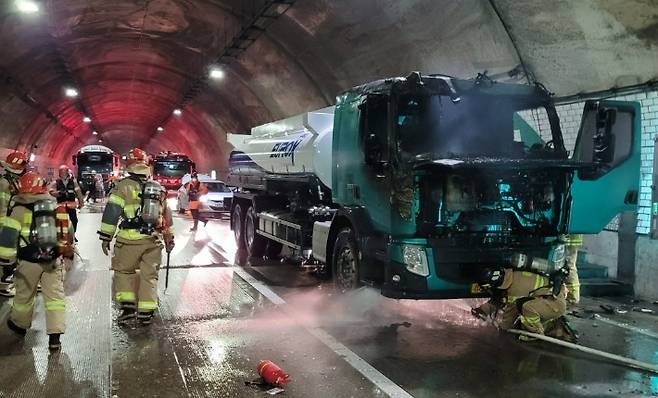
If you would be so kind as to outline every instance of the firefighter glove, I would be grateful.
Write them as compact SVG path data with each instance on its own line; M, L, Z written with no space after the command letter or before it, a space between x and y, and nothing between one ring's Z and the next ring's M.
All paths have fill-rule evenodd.
M16 264L15 263L13 264L3 264L2 267L2 272L1 281L6 283L9 279L14 273L16 268Z
M110 241L103 240L102 243L102 250L105 255L108 256L110 252Z
M165 237L165 248L167 253L171 253L171 252L175 246L174 238L172 235L168 235L166 236Z

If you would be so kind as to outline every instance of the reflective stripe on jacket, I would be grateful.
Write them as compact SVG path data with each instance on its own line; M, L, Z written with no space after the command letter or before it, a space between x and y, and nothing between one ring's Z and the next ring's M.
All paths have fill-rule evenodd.
M131 228L120 228L121 222L135 218L140 214L141 204L141 194L143 184L137 181L133 178L125 178L118 181L109 198L103 214L101 225L98 232L101 238L105 240L111 240L116 233L117 240L126 243L148 239L153 239L152 235L143 234L139 229ZM173 234L171 213L166 206L166 200L164 200L161 207L162 211L161 216L164 222L168 226L169 232ZM116 232L118 227L119 229L118 234Z
M0 261L7 263L14 263L17 259L18 247L26 247L29 241L33 217L33 212L25 205L30 205L45 199L53 199L49 194L20 194L15 196L16 204L12 209L10 215L4 218L0 227ZM67 228L67 233L58 233L58 245L70 244L70 238L73 232L69 218L65 208L61 207L56 210L56 224L58 228L58 232L63 230L63 228Z
M499 289L507 290L507 299L509 303L515 302L518 298L527 297L550 295L552 294L552 289L550 285L550 281L548 277L531 272L506 269L504 280Z
M561 242L567 246L582 246L583 244L583 235L581 234L575 234L571 235L561 235L559 238L560 242Z

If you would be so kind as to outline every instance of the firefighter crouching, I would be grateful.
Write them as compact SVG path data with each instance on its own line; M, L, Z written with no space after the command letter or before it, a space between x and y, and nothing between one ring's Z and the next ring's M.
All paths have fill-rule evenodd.
M115 298L122 311L117 320L119 324L125 324L136 318L140 324L149 325L158 306L157 289L158 271L161 264L163 246L169 252L173 249L174 245L171 213L166 205L166 190L156 182L149 179L150 171L148 155L140 149L136 148L128 153L126 165L129 176L118 181L110 196L104 212L99 233L104 254L108 255L110 251L110 244L116 234L112 263Z
M0 218L7 216L8 207L12 197L18 193L18 178L25 173L28 162L28 158L26 154L22 152L14 151L8 155L5 161L0 161L0 163L6 172L3 175L0 179ZM0 277L0 296L10 297L14 297L15 291L13 280L13 273L16 266L13 262L12 264L4 264L2 267L2 274Z
M477 316L482 314L493 315L500 309L501 315L498 326L504 330L520 327L530 332L547 335L574 342L578 337L568 324L565 317L567 289L564 283L568 271L565 266L549 272L546 259L532 259L520 254L513 262L517 266L513 268L493 267L485 269L480 279L481 286L492 291L493 295L499 299L484 304L473 312ZM542 263L542 267L532 267L530 263ZM528 340L527 336L520 336L520 340Z
M73 176L69 167L63 164L59 169L58 179L55 181L51 187L51 194L57 198L57 202L58 204L66 207L70 219L75 233L77 230L78 221L77 210L82 208L84 203L84 196L77 181Z
M69 218L65 208L57 205L55 199L48 192L45 181L38 173L28 172L18 179L18 194L13 198L8 214L4 219L0 231L0 261L11 264L18 261L15 276L16 293L11 310L11 314L7 324L10 329L21 336L25 335L32 322L37 285L41 283L46 313L46 322L50 350L58 350L61 346L60 337L65 331L65 295L63 283L64 272L61 257L73 258L72 231Z

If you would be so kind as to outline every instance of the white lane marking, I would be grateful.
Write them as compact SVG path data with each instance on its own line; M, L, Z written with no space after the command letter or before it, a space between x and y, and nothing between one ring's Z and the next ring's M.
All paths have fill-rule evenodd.
M320 328L314 327L310 327L300 324L304 329L319 340L356 370L360 373L382 391L392 398L413 398L413 396L380 372L352 351L329 334ZM287 305L285 301L265 284L257 280L242 268L234 265L233 271L269 300L276 305ZM295 319L291 314L284 310L285 314Z
M656 333L646 329L640 328L615 321L597 314L596 313L595 319L605 323L625 329L634 332L658 339L658 333Z

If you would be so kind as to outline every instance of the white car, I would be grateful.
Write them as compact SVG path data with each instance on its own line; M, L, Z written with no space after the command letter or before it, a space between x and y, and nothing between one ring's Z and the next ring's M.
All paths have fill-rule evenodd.
M200 178L200 181L208 188L208 193L199 198L200 204L199 211L201 216L205 218L220 218L230 212L231 203L233 196L233 192L226 186L224 182L217 180L207 180ZM183 211L189 209L189 200L185 184L178 190L178 211Z

